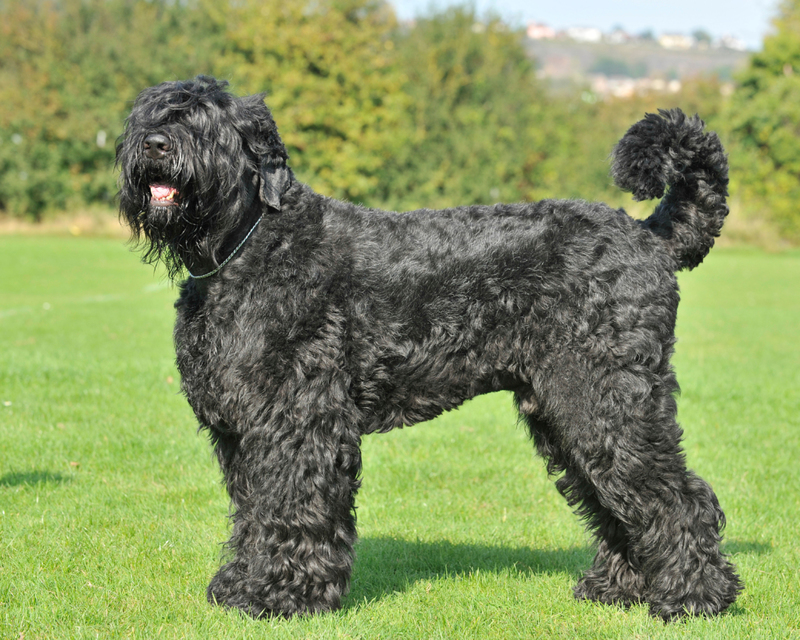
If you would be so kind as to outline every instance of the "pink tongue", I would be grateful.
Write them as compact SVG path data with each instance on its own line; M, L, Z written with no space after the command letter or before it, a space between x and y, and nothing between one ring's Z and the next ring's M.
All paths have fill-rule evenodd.
M169 186L161 185L152 185L150 186L152 197L155 199L160 200L167 199L171 194L175 192L174 188Z

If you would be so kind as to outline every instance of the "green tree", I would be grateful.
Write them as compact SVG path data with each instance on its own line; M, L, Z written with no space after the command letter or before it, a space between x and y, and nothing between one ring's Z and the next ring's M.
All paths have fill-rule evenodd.
M293 2L282 0L245 0L241 2L220 4L209 0L207 9L215 22L224 27L225 43L222 54L215 65L217 74L231 79L235 90L240 93L267 92L266 102L273 112L290 155L292 166L302 179L326 195L374 203L382 166L402 143L408 121L406 97L402 90L405 79L395 62L396 19L391 6L381 0L308 0Z
M194 47L200 14L189 3L161 2L132 2L128 0L0 0L0 210L39 219L50 210L61 210L92 202L111 203L115 192L114 143L137 91L166 79L190 76L208 67L209 47Z
M406 142L388 162L382 180L381 198L395 208L448 206L456 204L518 200L529 196L537 183L536 172L542 167L543 153L548 147L549 129L540 126L545 98L536 80L532 62L525 56L521 33L511 30L496 17L479 19L471 8L458 7L417 20L414 27L406 29L399 35L397 45L400 62L407 78L404 90L411 100L409 114L413 128Z
M733 97L731 115L733 130L746 154L735 160L743 175L742 187L746 197L760 201L786 234L800 239L800 152L800 0L784 0L773 23L774 32L765 38L763 50L752 55L748 67L739 77L739 84Z

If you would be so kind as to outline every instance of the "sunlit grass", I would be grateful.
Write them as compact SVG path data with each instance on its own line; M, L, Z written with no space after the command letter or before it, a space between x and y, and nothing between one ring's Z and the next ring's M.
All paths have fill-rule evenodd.
M302 638L769 638L796 637L800 624L800 546L796 536L800 511L800 400L800 253L769 254L717 249L698 270L681 276L682 298L675 363L682 388L680 410L689 464L713 485L728 516L725 545L746 581L746 590L729 615L666 626L649 618L642 606L629 611L573 601L571 587L593 558L586 535L548 479L504 393L480 398L432 423L364 439L364 484L358 500L360 536L351 593L340 613L308 619L255 622L206 605L204 589L215 569L227 530L227 500L206 441L179 391L171 339L174 291L115 239L2 237L0 247L0 638Z

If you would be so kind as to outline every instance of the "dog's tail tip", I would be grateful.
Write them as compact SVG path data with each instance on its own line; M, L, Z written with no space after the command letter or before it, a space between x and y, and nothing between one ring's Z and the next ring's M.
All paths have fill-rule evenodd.
M713 170L715 181L727 183L727 161L721 144L715 133L704 131L704 122L696 115L689 118L678 108L646 114L644 118L631 127L612 152L613 159L612 174L618 187L633 193L635 199L642 200L662 197L666 188L677 183L688 173Z
M675 257L678 269L697 266L710 249L719 233L728 211L726 203L728 180L728 161L723 147L716 133L705 131L705 123L696 115L689 118L678 108L647 115L631 127L613 150L612 176L619 187L632 193L637 201L663 197L666 189L667 194L644 225L665 240L668 249Z

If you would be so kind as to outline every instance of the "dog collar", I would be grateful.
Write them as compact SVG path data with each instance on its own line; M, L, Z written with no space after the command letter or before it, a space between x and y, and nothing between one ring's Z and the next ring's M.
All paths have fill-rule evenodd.
M196 280L207 278L216 274L232 259L241 248L262 220L263 216L262 214L239 244L224 261L211 271L205 274L199 275L194 275L187 269L189 277Z

